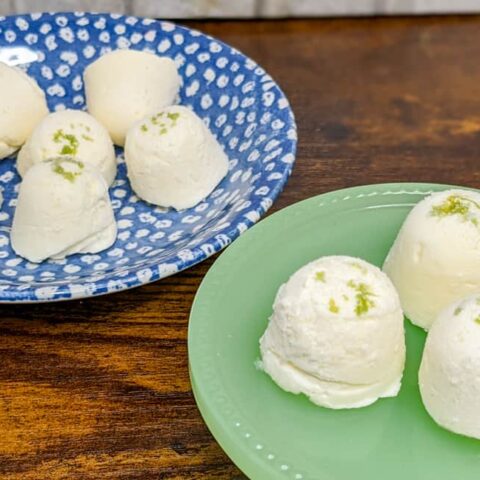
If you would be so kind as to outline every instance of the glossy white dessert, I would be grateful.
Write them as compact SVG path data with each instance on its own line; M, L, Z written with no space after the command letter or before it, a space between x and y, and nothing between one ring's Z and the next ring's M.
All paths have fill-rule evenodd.
M194 112L184 106L170 106L141 120L129 130L125 146L125 157L128 173L132 188L139 197L148 202L159 206L183 209L194 206L211 193L228 172L228 159L224 151L211 132Z
M21 184L11 232L12 247L17 254L32 262L40 262L49 258L60 259L75 253L97 253L111 246L116 238L116 224L108 193L108 187L103 177L94 167L73 158L61 157L35 164L27 172Z
M175 103L179 90L181 81L174 61L166 57L162 57L146 52L131 50L117 50L101 57L86 68L84 75L84 79L88 111L106 127L116 145L123 146L127 131L132 124L141 119L149 113Z
M12 154L21 147L30 135L34 128L48 113L48 109L45 94L34 80L18 68L10 67L0 62L0 160Z
M414 324L428 330L441 310L454 301L480 290L480 194L474 191L454 189L431 194L414 207L405 221L388 255L383 268L392 281L398 291L405 314Z
M84 111L74 110L65 110L52 113L43 119L37 126L30 137L20 151L17 160L17 168L22 178L31 166L50 158L62 156L74 157L97 168L104 177L108 185L112 183L116 175L117 168L114 147L107 130L93 117Z
M422 399L427 411L438 424L447 429L456 433L480 439L480 314L480 295L477 294L456 302L443 310L433 324L429 332L425 346L419 374L419 382Z
M405 359L405 348L403 316L398 296L388 277L378 268L360 259L344 256L331 256L318 259L299 269L278 291L268 326L260 341L263 368L281 388L289 392L306 394L314 404L335 409L364 407L373 403L380 398L397 396L400 388Z

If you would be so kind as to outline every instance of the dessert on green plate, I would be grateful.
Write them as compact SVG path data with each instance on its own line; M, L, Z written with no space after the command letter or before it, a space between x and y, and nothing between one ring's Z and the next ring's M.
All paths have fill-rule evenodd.
M479 406L480 390L480 293L453 303L440 314L431 327L426 342L419 374L419 382L422 398L427 411L438 424L456 433L480 439L480 410Z
M430 195L415 206L405 220L384 264L384 271L388 274L398 291L405 314L414 324L428 330L441 310L451 303L469 294L480 292L480 193L471 190L452 189Z
M363 260L347 256L326 256L313 261L299 269L278 291L268 326L260 342L263 368L281 388L292 393L303 393L318 405L336 409L365 407L384 397L395 397L400 389L405 360L405 348L403 315L398 295L388 277L377 267Z

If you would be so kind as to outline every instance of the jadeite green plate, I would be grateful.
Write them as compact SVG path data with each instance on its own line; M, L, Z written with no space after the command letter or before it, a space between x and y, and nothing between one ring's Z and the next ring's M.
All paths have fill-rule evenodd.
M323 255L342 254L358 256L380 267L408 211L429 192L445 189L445 185L421 184L384 184L358 187L329 193L298 203L271 216L248 231L221 255L203 281L192 308L189 332L189 357L193 389L200 410L208 426L223 449L251 480L417 480L478 480L480 476L480 442L450 433L437 426L423 408L417 385L417 374L425 337L424 332L406 321L407 363L402 388L398 398L380 400L369 408L335 411L314 406L306 397L284 392L264 373L255 367L259 357L258 341L265 329L277 289L293 272L306 263Z

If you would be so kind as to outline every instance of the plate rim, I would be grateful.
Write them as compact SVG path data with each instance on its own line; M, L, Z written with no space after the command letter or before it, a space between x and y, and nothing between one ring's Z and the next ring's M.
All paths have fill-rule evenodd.
M282 99L286 103L283 109L286 113L286 128L293 131L295 135L291 139L285 134L280 137L287 147L282 153L281 158L289 157L291 162L283 162L282 177L275 182L269 192L255 208L248 211L249 217L237 215L229 226L229 230L221 235L226 239L220 240L213 235L209 241L213 248L207 253L201 249L201 245L196 245L190 248L193 258L187 261L176 258L174 262L169 262L169 266L175 267L162 272L158 268L161 263L155 262L150 263L146 266L136 266L129 269L129 274L122 277L123 286L119 288L108 289L108 278L90 282L80 279L74 285L95 285L96 289L92 292L85 288L72 293L66 285L52 285L47 282L20 291L17 284L13 287L9 284L10 288L0 289L0 304L35 304L70 301L102 296L128 290L157 281L178 273L200 263L221 251L233 242L260 220L271 207L283 190L291 175L296 161L298 144L298 129L295 116L290 102L286 94L272 75L256 61L235 47L215 37L194 28L169 20L106 12L72 10L70 11L56 11L34 12L0 16L0 25L4 22L22 18L47 15L53 23L56 17L63 16L74 18L81 16L92 18L106 16L116 21L123 19L134 18L140 23L145 22L163 32L162 25L169 25L176 29L182 30L215 42L228 49L229 54L234 52L250 63L254 69L259 68L270 77L273 83L272 89L278 93L278 100ZM45 298L33 297L34 290L52 286L58 288L51 297ZM147 279L143 276L139 278L138 273L148 269L152 275ZM247 227L242 231L238 228L241 223ZM130 26L135 29L135 24ZM98 292L99 287L102 291Z
M193 330L200 320L194 320L194 316L203 317L197 313L203 293L210 281L223 266L223 262L228 262L234 251L257 236L273 222L280 221L283 216L289 215L292 210L307 208L320 201L319 205L326 206L321 200L333 200L335 204L338 198L349 199L356 194L358 199L369 195L372 189L382 190L380 194L389 195L399 194L426 195L432 192L458 188L470 190L478 190L472 187L438 183L418 182L391 182L389 183L376 183L344 188L323 193L292 204L276 212L259 222L219 256L204 277L197 291L190 311L187 343L189 373L192 390L199 411L207 427L216 441L236 466L252 480L277 480L281 474L292 474L291 470L280 472L259 455L254 454L255 450L247 447L247 442L240 442L235 439L231 429L223 428L225 418L221 416L218 410L213 410L207 406L208 402L205 398L205 394L195 377L195 370L201 371L200 367L193 364L192 357L196 349ZM297 474L293 479L303 479L302 474ZM258 477L258 468L262 473L262 478Z

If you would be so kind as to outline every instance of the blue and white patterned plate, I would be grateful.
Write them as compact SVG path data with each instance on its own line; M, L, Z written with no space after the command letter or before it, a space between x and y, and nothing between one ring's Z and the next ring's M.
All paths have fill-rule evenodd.
M117 242L109 249L97 255L75 255L63 260L32 264L15 255L10 246L9 235L20 179L16 172L14 158L0 161L0 187L5 199L0 215L0 302L25 302L54 301L99 295L126 289L157 280L192 266L222 249L258 220L272 204L287 180L294 162L297 136L294 118L287 99L272 78L257 64L230 46L196 31L167 22L105 14L74 13L44 14L0 17L0 59L12 52L23 52L13 47L26 47L37 61L24 66L46 92L50 110L85 107L82 74L86 66L104 53L119 48L130 48L148 51L175 59L182 78L181 103L191 107L205 120L224 147L231 162L228 176L209 197L194 208L180 212L153 207L139 200L132 192L127 179L122 149L118 149L119 173L110 191L119 230Z

